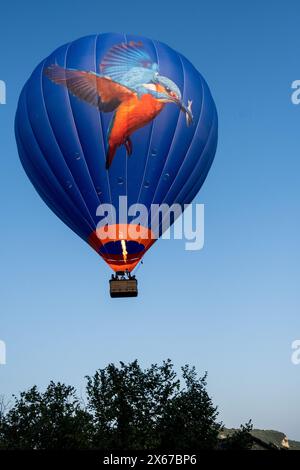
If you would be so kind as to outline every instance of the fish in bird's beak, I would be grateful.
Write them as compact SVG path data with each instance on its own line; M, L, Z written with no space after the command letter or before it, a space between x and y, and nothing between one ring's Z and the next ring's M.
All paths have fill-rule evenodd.
M185 113L186 121L187 126L190 126L193 122L192 105L192 101L190 100L188 100L188 103L187 108L182 101L181 103L180 101L180 109Z
M192 104L192 100L188 100L188 103L186 107L181 98L176 92L167 89L167 93L163 93L163 97L159 99L161 102L165 102L165 103L169 102L174 103L180 107L180 110L184 112L186 117L186 122L187 126L189 126L193 123ZM142 85L146 88L150 89L150 85L152 86L152 84L146 84L148 85Z

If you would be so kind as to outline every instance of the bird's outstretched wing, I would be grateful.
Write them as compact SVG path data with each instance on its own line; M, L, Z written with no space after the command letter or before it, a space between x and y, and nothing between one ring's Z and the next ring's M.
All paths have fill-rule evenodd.
M130 41L129 43L122 43L112 46L104 57L100 65L100 70L101 74L108 76L115 81L126 86L134 88L142 83L148 83L152 81L158 70L158 64L154 62L144 48L142 43Z
M100 76L94 73L72 69L66 69L55 64L45 68L44 74L53 82L57 84L66 86L71 94L84 101L98 108L104 112L109 112L113 111L118 107L120 103L135 95L134 91L114 81L108 77Z

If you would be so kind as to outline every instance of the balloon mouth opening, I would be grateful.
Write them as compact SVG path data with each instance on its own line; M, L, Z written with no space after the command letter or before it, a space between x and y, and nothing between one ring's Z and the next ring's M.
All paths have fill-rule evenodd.
M131 224L116 224L99 228L90 234L89 243L114 271L132 271L142 258L146 252L156 240L152 230L147 227L139 226Z
M125 250L127 253L127 255L137 255L142 253L146 248L144 244L135 241L129 240L120 240L116 241L112 241L108 242L100 248L99 253L101 255L125 255Z

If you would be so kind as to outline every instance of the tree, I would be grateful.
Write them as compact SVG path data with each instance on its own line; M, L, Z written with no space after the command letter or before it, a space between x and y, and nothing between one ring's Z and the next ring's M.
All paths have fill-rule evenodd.
M251 420L249 422L244 425L240 425L240 429L238 429L226 438L225 445L226 450L250 450L253 444L253 439L250 433L253 428Z
M0 449L3 449L4 447L4 442L3 429L5 421L5 416L8 409L9 403L8 404L5 400L5 397L2 395L0 395Z
M44 393L40 393L36 386L25 392L21 393L19 399L14 395L14 405L2 419L0 435L2 438L2 447L12 449L36 449L83 448L88 447L90 434L90 418L87 412L82 410L78 400L75 395L75 388L59 383L55 384L52 380Z
M119 449L149 449L159 447L161 438L157 432L158 424L162 418L165 408L179 390L180 383L176 376L171 361L167 360L160 366L155 364L143 371L137 361L127 364L120 362L120 368L111 363L104 369L98 370L93 377L87 377L87 386L88 408L93 417L95 430L94 439L94 445L99 448L109 447Z
M211 449L216 447L218 442L218 435L222 427L222 423L217 422L218 413L217 408L213 406L212 401L206 390L206 384L207 373L202 377L198 378L195 368L187 365L182 368L183 378L185 382L185 386L168 404L165 408L163 417L159 425L161 437L161 444L164 448L183 450L196 450Z

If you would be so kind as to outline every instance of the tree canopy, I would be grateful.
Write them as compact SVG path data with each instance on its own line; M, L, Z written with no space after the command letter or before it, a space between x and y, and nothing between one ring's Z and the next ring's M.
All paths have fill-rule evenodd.
M136 450L159 449L193 450L212 449L218 447L218 436L223 424L218 421L218 412L206 390L206 374L199 378L194 367L186 365L181 369L180 379L171 361L167 360L160 365L154 364L143 370L137 360L127 364L121 362L118 366L111 364L104 368L96 371L94 375L86 377L86 392L85 401L79 399L74 387L51 381L44 392L40 392L36 386L14 397L12 405L6 410L3 404L0 408L0 448L9 449L97 449ZM250 429L243 427L241 437L238 432L232 440L232 447L244 447L249 444L245 436Z

